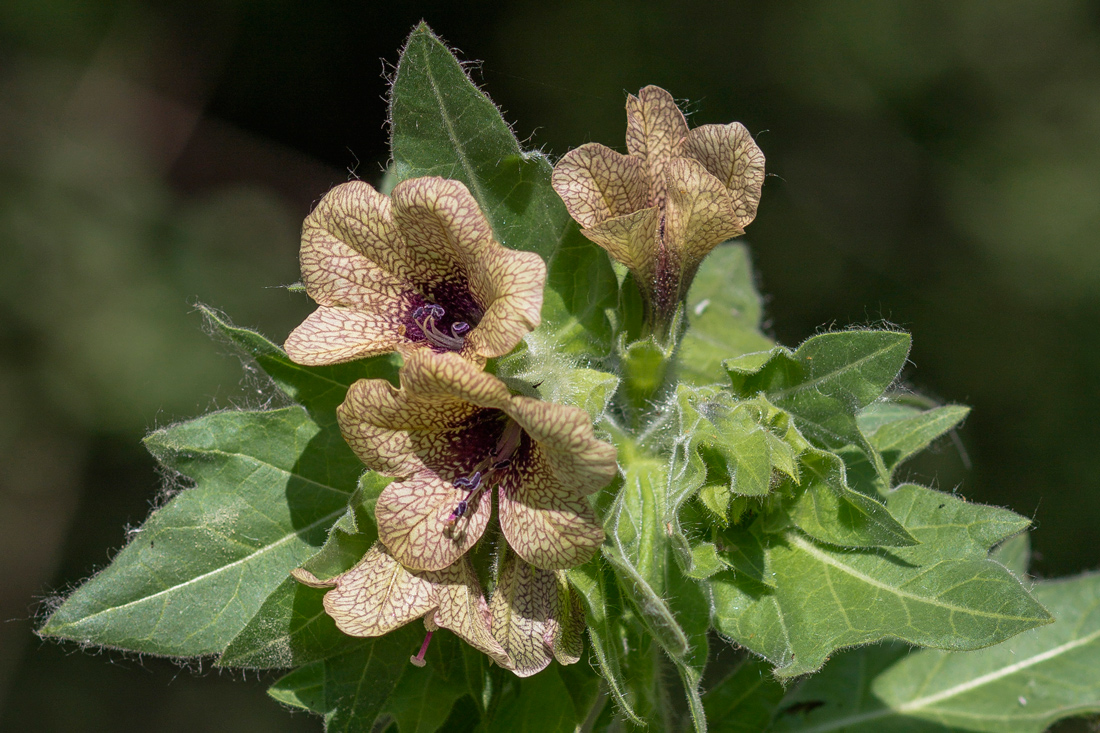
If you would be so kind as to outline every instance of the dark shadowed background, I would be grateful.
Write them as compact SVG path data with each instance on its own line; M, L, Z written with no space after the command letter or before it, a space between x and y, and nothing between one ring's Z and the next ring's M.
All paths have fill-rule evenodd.
M1100 378L1100 5L1082 0L940 2L638 2L401 2L14 0L0 5L0 573L0 728L4 731L320 731L320 721L280 709L262 693L269 677L241 676L39 641L31 632L44 600L103 567L154 505L161 479L139 440L149 429L220 406L256 404L256 387L242 384L239 360L204 335L193 303L207 302L278 341L311 309L307 299L280 288L296 280L299 224L322 193L353 175L376 183L387 158L384 73L413 24L423 17L466 58L482 61L474 74L528 142L555 156L589 140L623 148L625 94L652 82L672 91L696 124L740 120L756 135L770 168L758 219L748 230L773 335L792 346L819 329L889 321L914 334L908 383L939 400L969 403L975 410L956 439L910 470L911 477L1034 517L1035 573L1049 578L1100 566Z

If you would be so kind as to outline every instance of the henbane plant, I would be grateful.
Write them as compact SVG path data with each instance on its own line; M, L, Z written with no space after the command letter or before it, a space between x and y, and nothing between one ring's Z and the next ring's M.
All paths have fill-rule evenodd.
M304 223L301 256L303 287L319 308L280 345L204 308L212 332L238 346L270 379L273 409L213 413L151 433L145 444L164 466L194 482L155 512L111 565L67 597L39 630L46 637L176 658L215 657L220 668L282 671L268 692L280 703L318 714L329 731L872 731L1040 731L1061 718L1100 711L1100 576L1036 582L1028 576L1027 518L899 479L899 467L960 424L968 409L920 399L898 381L909 355L910 336L897 330L853 329L817 334L794 349L776 344L760 330L761 306L741 237L766 199L763 153L741 124L690 126L669 93L652 85L627 98L626 153L587 143L556 161L521 147L498 111L443 43L422 24L403 48L391 91L392 158L387 192L355 180L329 191Z

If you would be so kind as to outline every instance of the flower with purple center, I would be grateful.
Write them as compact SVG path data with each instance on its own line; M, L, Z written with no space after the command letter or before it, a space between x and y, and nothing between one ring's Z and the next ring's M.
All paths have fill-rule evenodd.
M307 291L320 307L290 334L284 347L292 360L305 365L333 364L393 351L406 355L421 349L460 354L477 362L509 353L529 331L539 325L546 268L538 254L508 250L495 241L491 228L471 194L461 182L434 177L403 180L388 198L361 181L352 181L330 190L304 222L300 257L302 276Z
M500 528L508 543L521 558L538 568L552 570L577 566L591 558L605 537L587 496L607 485L617 472L615 447L595 438L589 416L583 410L511 394L505 383L455 354L421 351L411 354L400 372L400 390L384 380L361 380L353 384L338 411L339 424L347 442L370 469L398 479L383 490L375 507L380 539L400 564L413 570L439 570L456 562L483 535L492 514L492 490L496 487Z
M755 217L764 177L764 157L743 124L704 125L691 129L668 91L649 85L627 100L626 156L594 142L570 151L556 164L551 182L585 235L631 271L641 291L648 318L658 332L666 332L702 259L720 242L744 234L744 229Z

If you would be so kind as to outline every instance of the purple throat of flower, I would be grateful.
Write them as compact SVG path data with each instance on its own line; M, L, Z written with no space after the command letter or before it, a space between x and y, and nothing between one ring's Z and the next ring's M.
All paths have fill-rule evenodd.
M522 434L522 430L518 423L510 418L491 455L482 460L470 475L455 479L451 485L467 493L461 500L444 521L450 525L455 524L467 511L471 502L484 491L494 485L499 473L511 465L513 455L519 447Z
M462 321L454 321L446 331L442 326L441 320L446 314L445 308L435 304L428 304L416 308L412 314L412 318L421 331L426 341L436 347L452 351L459 351L463 348L465 336L471 327L469 323Z

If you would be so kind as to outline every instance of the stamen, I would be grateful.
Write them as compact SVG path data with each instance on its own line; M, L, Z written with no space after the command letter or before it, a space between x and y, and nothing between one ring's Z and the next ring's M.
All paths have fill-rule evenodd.
M425 656L434 631L428 631L418 654L410 657L410 663L418 667L422 667L426 666Z
M425 340L438 347L454 351L461 350L464 344L463 334L471 328L464 322L457 322L451 326L451 335L438 328L437 321L445 315L446 311L440 305L432 304L416 307L412 315L414 321L420 328Z
M481 482L481 472L479 471L468 477L463 477L456 479L452 482L455 487L470 492L478 488Z
M498 441L494 455L494 463L498 463L506 460L510 462L511 457L518 448L522 434L522 430L519 424L513 420L509 420L508 425Z

